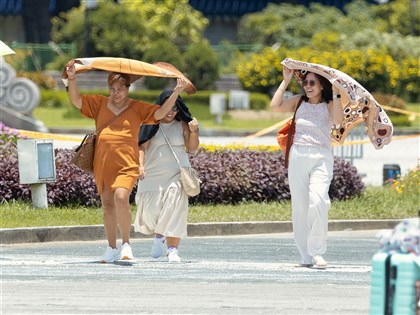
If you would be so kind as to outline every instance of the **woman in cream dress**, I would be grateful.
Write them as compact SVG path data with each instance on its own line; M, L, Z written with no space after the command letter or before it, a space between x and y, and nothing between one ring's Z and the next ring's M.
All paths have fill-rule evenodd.
M159 125L151 126L143 126L140 135L139 147L140 163L140 173L136 197L137 209L136 219L134 223L135 231L146 235L155 234L151 252L152 258L158 258L166 254L169 262L180 262L178 250L181 238L187 237L188 201L188 197L181 187L180 178L180 167L164 137L164 132L183 167L190 167L188 152L193 152L199 147L198 126L197 119L191 118L188 108L179 96L175 105L164 118L160 121ZM157 103L163 104L173 91L166 91L161 94Z

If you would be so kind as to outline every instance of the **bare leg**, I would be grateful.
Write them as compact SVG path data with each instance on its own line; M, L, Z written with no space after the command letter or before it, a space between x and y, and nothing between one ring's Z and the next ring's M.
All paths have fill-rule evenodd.
M104 226L108 241L108 245L113 248L117 247L116 243L117 233L117 215L114 200L114 192L109 189L108 187L104 187L104 190L101 196L101 200L103 209L104 221Z
M178 248L180 243L180 238L172 237L167 237L166 240L167 240L167 244L168 248L170 247L174 247Z
M122 243L129 243L129 240L132 222L132 215L130 206L129 201L130 191L124 188L116 188L114 195L114 202L116 207L116 211L118 216L118 223L122 239Z

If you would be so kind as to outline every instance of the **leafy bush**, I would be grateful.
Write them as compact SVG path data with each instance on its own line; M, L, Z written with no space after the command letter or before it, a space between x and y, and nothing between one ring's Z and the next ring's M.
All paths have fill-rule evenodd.
M57 83L54 79L53 77L44 74L40 72L35 72L17 71L16 76L17 77L23 77L28 79L32 81L41 89L49 90L53 90L57 88Z
M275 51L270 48L266 48L260 52L250 55L248 60L238 65L236 72L241 83L246 90L268 93L278 86L283 78L281 61L286 57L332 67L350 75L370 92L392 93L406 97L408 95L410 100L417 100L419 93L418 85L419 79L418 72L419 66L419 62L412 58L406 58L400 61L396 60L388 54L380 50L367 49L367 51L357 50L351 50L319 51L306 47L290 50L282 47ZM293 92L298 92L299 88L293 79L289 88Z
M360 195L365 189L365 185L363 183L360 175L355 167L348 162L342 159L336 158L334 160L334 173L332 181L330 186L329 193L331 199L343 200L347 200Z
M287 178L287 171L284 166L284 156L280 151L241 149L217 149L212 151L201 148L197 154L190 156L192 166L198 170L202 179L201 194L190 199L192 204L234 204L244 201L262 202L286 200L291 198ZM56 206L73 205L98 206L100 202L93 176L82 171L71 163L71 150L65 149L59 149L55 151L56 157L56 182L47 184L48 202ZM0 202L12 200L30 200L30 190L28 185L21 185L17 182L19 177L18 170L17 151L14 145L2 145L0 149ZM355 167L340 159L336 159L334 165L334 177L330 189L330 198L340 200L346 200L361 194L365 188ZM129 200L133 203L136 190L135 186Z
M393 181L390 187L393 190L400 194L409 194L413 193L418 195L420 186L420 166L417 166L417 168L413 170L409 171L407 175L403 177L399 176L397 179Z
M100 206L100 202L93 176L82 171L70 162L71 156L71 150L65 149L59 150L55 149L56 159L56 181L52 183L47 183L47 193L48 203L58 206L71 205ZM12 144L0 146L0 202L15 200L31 201L31 195L30 185L25 184L23 185L19 184L19 170L17 152L17 147Z
M401 98L396 95L377 93L372 93L372 95L379 104L392 107L398 110L406 110L405 101ZM403 113L398 112L389 110L386 110L388 115L390 118L394 126L412 126L408 115Z
M73 106L70 101L70 99L67 92L66 91L62 91L46 90L42 89L41 92L41 101L39 105L40 107L51 108L73 107Z
M182 72L184 68L184 64L182 56L179 50L173 43L168 41L164 39L161 39L152 44L149 49L145 53L143 59L145 62L152 63L160 61L164 61L169 63L173 65ZM145 77L144 84L148 89L153 90L162 90L166 88L169 84L172 79L168 79L155 77Z
M237 150L217 149L213 152L202 149L195 155L190 158L192 166L198 170L202 183L202 191L198 196L191 198L191 203L212 204L232 204L249 201L258 202L279 201L291 198L287 178L287 170L284 166L284 155L279 151L260 150L256 151L248 149ZM329 192L331 199L346 200L361 194L365 187L356 168L346 161L336 158L334 162L334 175Z
M372 95L375 99L380 105L384 105L396 108L396 109L405 110L405 101L401 98L396 95L377 93L372 93ZM390 111L388 115L403 115L403 114L395 112Z
M251 93L250 96L250 108L254 110L269 110L270 99L268 96L268 95L260 93Z
M19 185L19 173L17 153L17 148L15 144L11 142L8 142L4 145L0 145L0 203L11 200L30 200L30 190L29 185Z
M187 77L193 82L197 89L211 89L214 85L219 76L219 64L217 56L215 52L210 45L206 42L191 44L183 55L185 64L186 72Z
M410 117L407 115L389 115L392 123L394 127L410 127L412 124L411 120L410 122ZM391 111L387 111L388 114Z

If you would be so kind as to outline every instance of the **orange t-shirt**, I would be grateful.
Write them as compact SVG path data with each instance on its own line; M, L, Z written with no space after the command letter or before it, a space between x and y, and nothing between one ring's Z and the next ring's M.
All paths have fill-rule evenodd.
M94 175L99 194L102 194L105 185L112 190L122 187L131 191L137 180L139 173L139 160L138 137L139 131L142 124L155 124L159 122L153 117L155 112L161 106L130 99L129 103L132 107L125 111L108 125L97 135L94 160ZM82 95L82 105L81 112L84 116L95 119L96 130L102 127L115 115L107 106L110 99L106 96L94 95Z

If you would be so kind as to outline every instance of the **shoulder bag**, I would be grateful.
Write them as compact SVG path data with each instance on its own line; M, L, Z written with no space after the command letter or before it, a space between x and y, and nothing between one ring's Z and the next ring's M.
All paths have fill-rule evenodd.
M191 197L198 195L200 192L200 185L201 181L198 176L198 172L194 168L190 167L182 167L179 160L168 139L163 129L164 128L159 128L163 135L173 154L180 167L180 171L181 185L186 194Z
M295 121L296 113L301 104L303 100L303 95L299 100L295 110L294 113L293 118L292 118L286 122L284 126L277 132L277 141L281 148L285 156L285 166L287 169L288 165L289 153L291 147L293 143L293 139L295 132Z

